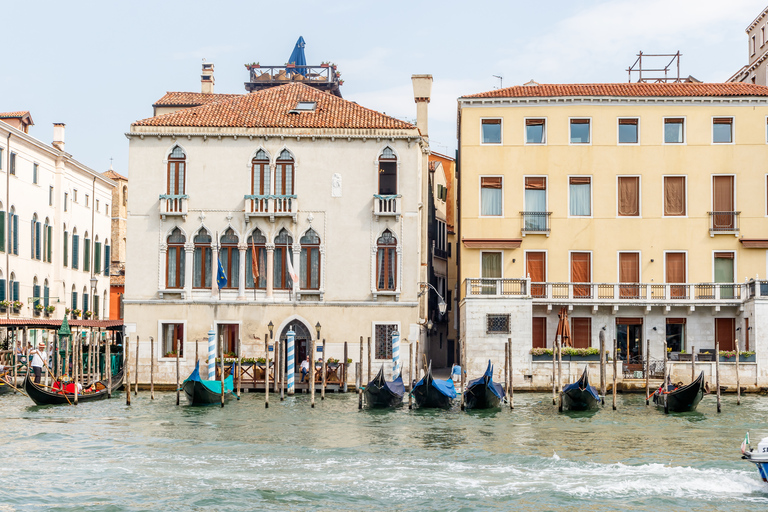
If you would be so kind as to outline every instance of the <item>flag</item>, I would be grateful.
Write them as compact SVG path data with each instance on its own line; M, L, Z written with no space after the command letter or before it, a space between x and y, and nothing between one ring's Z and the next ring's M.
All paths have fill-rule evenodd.
M749 436L748 431L741 445L741 450L742 454L744 454L748 451L749 447Z
M255 287L258 287L259 271L258 266L258 262L257 253L255 247L255 245L251 245L252 259L252 271Z
M220 289L226 286L227 282L227 278L222 265L220 257L218 260L217 284Z
M299 281L298 277L295 272L294 268L292 264L292 255L290 251L289 251L286 258L287 264L287 269L290 276L293 282L294 283L298 283Z

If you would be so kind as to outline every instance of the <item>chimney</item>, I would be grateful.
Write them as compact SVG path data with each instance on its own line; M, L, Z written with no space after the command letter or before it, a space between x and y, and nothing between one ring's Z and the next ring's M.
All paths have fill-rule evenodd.
M412 80L414 95L414 99L417 105L417 127L420 131L423 138L428 138L428 104L430 100L433 79L431 74L422 74L420 75L412 75Z
M203 61L202 67L201 84L201 92L205 94L214 94L214 84L215 80L213 75L214 67L213 63L208 63Z
M52 145L63 152L65 148L65 123L54 123L53 141Z

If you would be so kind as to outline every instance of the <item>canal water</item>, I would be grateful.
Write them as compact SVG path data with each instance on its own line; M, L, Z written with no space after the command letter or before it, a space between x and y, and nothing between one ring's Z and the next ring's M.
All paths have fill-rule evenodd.
M474 412L424 410L358 411L356 394L332 394L311 409L308 395L298 395L281 402L270 393L270 409L264 409L263 394L244 394L240 402L229 402L226 407L195 408L175 405L175 393L157 393L153 402L143 390L128 408L122 392L113 400L79 405L36 407L24 395L0 395L0 511L270 510L339 511L547 511L551 510L712 511L767 510L768 485L760 481L753 465L740 459L739 445L748 429L754 446L761 436L768 436L768 397L747 396L738 408L733 397L724 397L722 414L717 415L714 396L706 396L696 413L663 415L639 395L619 395L617 412L608 407L593 413L558 414L546 394L516 394L514 411Z

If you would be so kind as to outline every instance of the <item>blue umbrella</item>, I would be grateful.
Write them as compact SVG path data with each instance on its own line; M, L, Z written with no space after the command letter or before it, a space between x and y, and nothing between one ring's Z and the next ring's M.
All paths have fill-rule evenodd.
M304 50L306 44L302 36L300 36L292 53L289 58L288 62L297 66L306 66L306 60ZM297 68L296 72L303 75L307 74L306 68Z

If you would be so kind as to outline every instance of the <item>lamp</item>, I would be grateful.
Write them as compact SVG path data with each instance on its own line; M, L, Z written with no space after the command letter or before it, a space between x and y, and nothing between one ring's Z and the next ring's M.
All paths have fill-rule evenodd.
M317 340L320 340L321 326L321 325L318 321L315 327L316 328L317 336Z
M92 290L92 298L95 298L96 294L96 289L98 284L98 280L95 276L91 276L90 282ZM92 299L91 308L93 308L95 302L96 301ZM93 311L94 315L94 316L98 316L98 311Z
M270 335L270 339L273 339L273 333L274 325L272 321L270 321L268 325L269 335Z
M427 282L419 282L418 284L423 288L430 288L435 291L438 297L438 309L441 315L444 315L447 309L447 305L444 299L434 286ZM426 291L426 289L419 293L419 296L423 295Z

